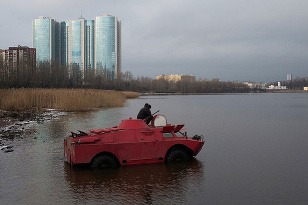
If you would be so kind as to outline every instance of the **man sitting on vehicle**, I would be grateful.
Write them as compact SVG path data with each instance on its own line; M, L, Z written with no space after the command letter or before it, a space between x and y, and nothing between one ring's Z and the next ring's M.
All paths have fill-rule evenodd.
M150 122L153 118L153 116L151 114L151 105L147 103L144 106L139 112L137 116L137 119L143 119L146 123L147 124L151 123Z

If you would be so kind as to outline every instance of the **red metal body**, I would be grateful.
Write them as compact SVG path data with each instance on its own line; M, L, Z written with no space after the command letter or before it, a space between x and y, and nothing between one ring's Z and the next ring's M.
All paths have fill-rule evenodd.
M118 126L104 129L91 130L87 133L83 132L78 133L73 133L64 139L64 153L66 161L71 165L80 164L91 164L96 157L99 156L106 155L112 157L118 165L127 165L153 163L161 163L165 162L169 154L174 150L179 149L186 152L190 158L197 155L204 144L204 140L200 138L194 139L183 134L179 134L184 125L174 125L166 124L163 126L155 126L155 115L151 125L147 125L143 120L137 119L127 119L122 121Z

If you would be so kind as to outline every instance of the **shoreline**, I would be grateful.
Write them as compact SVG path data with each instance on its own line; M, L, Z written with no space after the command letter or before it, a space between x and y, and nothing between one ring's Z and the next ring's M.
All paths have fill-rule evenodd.
M234 95L249 94L253 94L270 93L308 93L308 91L302 90L294 90L288 89L290 90L266 90L262 92L237 92L232 93L234 92L227 93L229 92L221 93L142 93L139 95L144 96L149 96L154 95L152 96L159 95Z
M11 111L4 110L0 110L0 145L2 144L1 141L6 140L12 140L16 138L22 138L26 135L30 135L34 132L33 125L56 118L63 115L66 115L67 113L59 110L53 109L46 109L42 111L35 110L37 111L30 110L18 111L15 110ZM171 95L233 95L254 94L258 94L263 93L265 94L282 93L286 94L291 93L308 93L307 91L301 90L272 90L274 91L260 92L238 93L140 93L140 96L148 96Z
M12 111L8 111L0 110L0 145L2 145L1 140L13 140L16 138L22 138L25 136L33 134L35 131L34 126L37 124L42 123L45 121L51 120L56 118L60 116L66 115L66 113L64 112L53 110L51 109L44 112L33 113L22 111L24 112Z
M0 93L2 97L0 100L0 143L2 139L12 139L22 137L28 133L31 134L31 125L44 122L44 121L52 119L61 115L65 112L85 112L103 108L119 107L124 106L127 99L137 98L141 95L137 92L125 91L103 90L93 89L50 89L36 88L32 89L28 88L20 88L16 89L12 88L0 89Z

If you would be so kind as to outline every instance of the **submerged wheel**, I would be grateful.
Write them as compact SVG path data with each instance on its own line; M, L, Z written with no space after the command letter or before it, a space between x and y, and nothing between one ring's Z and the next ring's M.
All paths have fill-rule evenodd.
M101 155L96 157L95 157L91 164L91 167L94 168L100 168L104 169L111 168L116 168L118 165L116 161L113 157L106 155Z
M173 162L188 161L190 157L189 156L187 152L181 149L175 149L171 151L168 155L166 159L167 162Z

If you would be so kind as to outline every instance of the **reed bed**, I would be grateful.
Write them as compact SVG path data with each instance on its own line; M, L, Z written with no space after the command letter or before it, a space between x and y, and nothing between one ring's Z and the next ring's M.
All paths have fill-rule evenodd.
M97 108L119 107L124 106L126 98L131 98L134 96L133 92L123 93L123 92L107 90L83 89L25 89L0 89L0 109L10 111L22 111L29 110L38 112L47 109L54 109L64 111L85 111L92 110Z
M137 92L127 91L122 91L122 92L126 97L127 99L138 98L140 95L141 94Z

